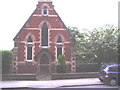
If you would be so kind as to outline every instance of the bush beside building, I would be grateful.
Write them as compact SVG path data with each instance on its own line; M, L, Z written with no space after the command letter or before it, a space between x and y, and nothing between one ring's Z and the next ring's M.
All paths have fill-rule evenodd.
M8 74L12 73L12 64L13 56L12 51L5 50L1 50L0 52L2 55L2 74Z

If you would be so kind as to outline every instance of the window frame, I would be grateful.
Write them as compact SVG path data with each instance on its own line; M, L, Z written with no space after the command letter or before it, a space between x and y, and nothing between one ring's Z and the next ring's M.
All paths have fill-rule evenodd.
M43 6L42 11L42 15L44 16L48 16L49 15L49 11L47 6ZM44 14L44 12L46 9L46 14Z
M58 48L61 47L62 51L62 55L63 53L63 45L62 38L59 36L58 36L56 44L56 59L58 62L58 56L59 58L58 53ZM61 42L58 42L59 37L61 40Z
M33 60L33 49L34 51L33 45L33 41L32 36L30 36L27 38L26 47L26 61L28 62L32 62ZM32 48L31 53L32 57L31 55L31 59L28 59L28 47L31 47ZM31 37L31 42L29 42L29 37Z
M47 24L45 23L42 25L41 30L41 47L44 48L48 48L49 46L49 29ZM44 45L43 42L43 29L44 31L43 26L45 24L47 27L47 45ZM46 36L45 34L44 36Z
M57 59L58 60L59 55L62 55L63 53L63 46L61 45L62 46L57 46L57 57L56 55ZM58 55L58 48L61 48L61 54Z

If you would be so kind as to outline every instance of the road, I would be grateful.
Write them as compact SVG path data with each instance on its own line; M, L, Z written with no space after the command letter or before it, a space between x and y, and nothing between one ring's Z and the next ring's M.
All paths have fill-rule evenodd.
M111 86L113 87L109 86L106 86L101 83L98 78L86 78L82 79L72 79L60 80L56 80L42 81L6 81L0 82L0 88L94 88L92 87L96 88L100 87L101 88L107 88L105 87L110 88L116 88L116 86Z
M84 86L69 86L63 87L65 86L62 87L58 87L61 88L118 88L118 86L113 86L101 85L86 85ZM120 88L120 87L119 86L119 88Z

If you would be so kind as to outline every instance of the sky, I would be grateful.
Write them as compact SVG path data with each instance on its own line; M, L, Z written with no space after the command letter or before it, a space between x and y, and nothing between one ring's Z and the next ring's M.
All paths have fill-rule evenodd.
M53 2L54 7L57 12L67 27L69 26L73 26L78 28L78 29L82 31L83 29L92 30L93 28L97 28L102 26L106 24L111 24L115 26L116 28L118 25L118 4L119 0L52 0ZM0 0L0 39L0 50L9 50L13 49L14 45L13 39L19 31L35 9L37 4L38 4L38 0Z

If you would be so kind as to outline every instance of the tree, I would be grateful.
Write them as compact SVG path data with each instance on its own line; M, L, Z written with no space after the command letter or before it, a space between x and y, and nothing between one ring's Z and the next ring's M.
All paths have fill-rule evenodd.
M114 27L111 25L106 25L103 27L101 27L97 29L92 30L94 31L89 32L89 42L90 40L89 45L91 47L90 49L92 52L94 56L93 55L94 60L96 60L99 66L101 63L105 63L116 62L118 61L118 56L117 58L118 54L118 29Z
M97 62L99 66L102 63L118 62L118 56L117 58L118 54L118 29L116 28L112 25L105 25L105 26L98 28L96 28L91 31L86 32L82 33L80 33L80 31L78 29L74 28L69 28L72 33L74 32L76 34L75 41L76 41L75 44L75 53L78 55L80 63L81 62ZM74 29L76 30L73 30Z
M12 72L12 64L13 56L11 51L6 50L2 50L0 51L2 54L2 74L8 74Z

